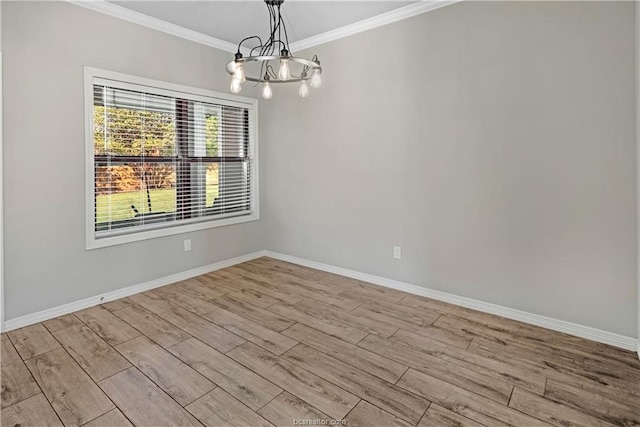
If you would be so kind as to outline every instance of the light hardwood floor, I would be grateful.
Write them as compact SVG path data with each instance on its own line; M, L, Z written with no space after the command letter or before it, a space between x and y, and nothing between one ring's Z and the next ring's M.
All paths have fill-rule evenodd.
M287 426L344 420L344 426L408 426L629 426L640 425L640 363L634 353L521 323L354 280L266 258L256 260L10 332L1 336L1 426L200 426Z

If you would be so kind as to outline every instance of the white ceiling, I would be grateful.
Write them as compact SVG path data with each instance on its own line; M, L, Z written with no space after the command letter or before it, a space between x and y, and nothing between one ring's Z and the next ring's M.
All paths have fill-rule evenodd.
M212 1L150 1L110 1L114 4L236 45L242 38L252 35L259 35L265 39L269 31L269 17L266 5L260 0ZM290 0L285 2L281 9L285 18L290 42L292 43L322 34L417 3L419 1L328 1Z

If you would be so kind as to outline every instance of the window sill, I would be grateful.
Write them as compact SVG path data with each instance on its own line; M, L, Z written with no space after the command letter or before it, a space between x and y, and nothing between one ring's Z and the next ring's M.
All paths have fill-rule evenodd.
M91 250L152 239L191 232L208 229L256 221L259 220L259 214L255 212L252 214L194 223L153 229L125 234L99 238L96 238L94 233L87 234L86 250Z

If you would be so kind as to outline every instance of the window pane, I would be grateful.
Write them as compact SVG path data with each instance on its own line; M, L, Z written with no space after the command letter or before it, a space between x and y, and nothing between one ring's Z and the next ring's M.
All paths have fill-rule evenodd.
M144 93L108 88L101 88L103 92L107 94L103 105L94 105L94 153L100 155L125 156L174 156L176 151L175 116L174 101L170 98L157 96Z
M190 102L192 117L187 117L182 120L187 120L189 127L193 132L193 138L190 142L189 151L189 156L194 157L215 157L219 156L219 141L221 108L217 105L201 102Z
M217 157L219 153L218 145L219 135L219 114L210 114L206 116L205 122L206 142L206 157Z
M219 195L219 164L213 163L208 165L206 172L206 207L213 207L215 200Z
M250 210L250 189L249 182L250 178L249 171L249 161L244 162L229 162L221 164L219 174L220 179L219 196L215 206L220 207L222 213L229 213Z
M209 162L198 162L190 164L189 175L189 192L182 199L192 218L221 214L236 213L250 209L249 162L227 162L223 163Z
M219 156L224 157L244 157L248 156L246 144L247 144L248 126L246 110L234 107L224 106L222 112L221 126L224 139L220 145L219 152Z
M132 163L125 165L96 167L96 230L106 230L146 224L174 219L176 210L176 169L173 164L159 163Z
M219 209L214 213L213 207L219 207L221 202L218 198L219 194L219 179L218 172L221 164L212 162L198 162L190 164L189 189L190 189L188 197L189 198L188 209L190 209L190 217L199 217L223 212Z

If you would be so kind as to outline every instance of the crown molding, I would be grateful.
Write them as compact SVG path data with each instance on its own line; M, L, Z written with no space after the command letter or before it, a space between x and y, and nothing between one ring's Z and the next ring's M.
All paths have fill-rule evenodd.
M324 33L291 43L291 47L292 51L302 50L372 29L378 27L402 20L463 1L464 0L421 0L423 1L403 7L345 26Z
M123 7L104 0L66 0L70 3L95 11L121 19L188 40L227 52L234 53L237 51L237 45L228 42L157 18L138 12Z
M237 52L237 45L148 15L111 3L105 0L65 0L70 3L162 32L227 52L233 53ZM314 36L295 42L290 44L293 51L306 49L401 20L463 1L464 0L423 0L416 3L370 18ZM242 48L243 54L249 54L249 49Z

